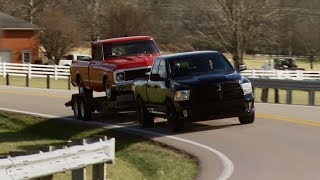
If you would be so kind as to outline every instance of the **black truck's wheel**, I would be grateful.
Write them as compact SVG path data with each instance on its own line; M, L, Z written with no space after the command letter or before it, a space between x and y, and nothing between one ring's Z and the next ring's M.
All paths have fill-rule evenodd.
M254 122L255 118L255 113L254 113L244 116L237 117L239 118L239 122L242 124L249 124Z
M168 102L167 105L167 113L168 129L172 132L176 132L182 129L183 129L183 124L180 123L181 120L180 120L175 108L172 102Z
M143 128L150 128L154 127L154 118L152 114L148 113L142 100L140 99L142 98L138 98L137 101L137 118L140 124Z

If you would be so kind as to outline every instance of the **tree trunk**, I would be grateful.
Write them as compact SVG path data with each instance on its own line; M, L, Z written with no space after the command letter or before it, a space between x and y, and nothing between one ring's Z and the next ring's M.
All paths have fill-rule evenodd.
M313 71L313 69L314 55L310 55L309 58L310 63L310 67Z

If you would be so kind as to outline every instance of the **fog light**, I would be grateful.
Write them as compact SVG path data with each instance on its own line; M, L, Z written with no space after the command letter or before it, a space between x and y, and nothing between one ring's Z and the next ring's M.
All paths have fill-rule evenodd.
M188 117L188 111L187 110L183 110L183 115L184 117Z

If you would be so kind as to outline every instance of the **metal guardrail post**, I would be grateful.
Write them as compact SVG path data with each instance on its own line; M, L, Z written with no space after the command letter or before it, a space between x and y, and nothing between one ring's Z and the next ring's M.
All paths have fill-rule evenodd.
M9 86L10 85L10 81L8 80L10 80L9 75L10 74L6 74L6 85Z
M275 97L274 101L275 99L275 103L279 103L279 89L274 89L275 95L274 99Z
M308 91L309 102L308 100L310 106L314 106L315 104L315 91L313 90L312 90Z
M47 89L50 89L50 75L47 75Z
M289 89L287 91L286 103L288 104L292 104L292 91L293 90Z
M71 174L72 172L72 180L84 180L88 179L86 177L86 169L84 166L84 168L73 170L72 170ZM82 142L83 145L86 144L86 139L83 139Z
M262 91L261 101L264 102L268 102L268 94L269 88L263 88Z

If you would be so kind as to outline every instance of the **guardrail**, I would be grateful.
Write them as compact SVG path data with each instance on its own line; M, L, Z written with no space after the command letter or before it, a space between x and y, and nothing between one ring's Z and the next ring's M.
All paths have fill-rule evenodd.
M252 78L248 78L250 79L252 83L254 88L262 88L262 94L261 101L263 102L267 102L269 89L275 89L275 103L279 103L279 89L286 90L287 94L286 95L286 103L288 104L292 104L292 91L295 90L300 90L308 92L308 101L309 105L315 105L315 93L316 91L320 91L320 81L308 80L290 80L270 79Z
M25 64L9 63L3 62L1 63L0 64L0 76L1 76L5 77L8 73L9 74L13 76L28 76L28 78L37 77L47 77L48 75L56 80L59 79L67 79L70 74L70 67L68 66L49 65L29 64Z
M247 77L250 78L262 78L279 79L283 79L302 80L320 80L320 71L310 71L294 70L296 71L290 70L263 70L251 69L249 70L248 70L241 72L242 75Z
M86 174L85 167L93 164L93 179L98 179L102 180L106 179L106 163L114 163L115 159L115 140L114 138L107 140L105 136L105 140L101 139L97 142L88 142L85 140L83 140L83 145L78 145L64 148L48 152L41 152L38 154L34 154L25 156L9 157L4 159L0 159L0 176L2 180L23 179L27 179L40 178L45 177L45 179L52 179L54 174L67 171L72 169L72 179L78 179L76 180L86 179Z

